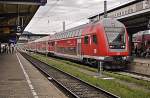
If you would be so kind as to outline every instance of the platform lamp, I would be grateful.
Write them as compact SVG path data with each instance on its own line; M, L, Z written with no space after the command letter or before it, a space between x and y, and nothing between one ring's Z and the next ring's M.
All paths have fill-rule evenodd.
M103 62L100 60L98 60L98 70L99 76L102 76L103 66ZM107 18L107 2L108 1L104 0L104 18Z
M107 18L107 0L105 0L104 3L104 18Z
M17 14L16 25L16 29L17 33L21 33L22 29L21 25L20 24L20 20L21 18L19 14L20 14L19 11L19 5L17 5ZM22 21L22 27L23 25L23 17L22 19L21 23Z

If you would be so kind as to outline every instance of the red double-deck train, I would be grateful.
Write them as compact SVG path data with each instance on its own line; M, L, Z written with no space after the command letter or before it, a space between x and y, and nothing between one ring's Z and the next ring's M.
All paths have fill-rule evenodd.
M37 52L44 53L70 59L82 61L86 63L94 64L98 62L126 62L129 54L129 48L128 35L125 26L120 22L114 19L106 18L95 23L91 23L83 25L70 29L69 29L64 32L55 33L54 35L51 35L28 43L26 47L28 50ZM107 68L112 68L111 66L107 66L105 65L102 67Z
M134 54L137 56L142 57L150 57L150 31L148 30L144 31L139 32L133 36L133 42L134 46L133 53Z

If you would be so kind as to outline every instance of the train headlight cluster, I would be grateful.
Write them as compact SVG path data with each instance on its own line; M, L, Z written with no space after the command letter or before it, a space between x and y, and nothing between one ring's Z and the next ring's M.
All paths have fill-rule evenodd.
M125 47L126 46L122 46L120 47L124 49Z
M111 49L115 47L111 45L108 47L111 48Z

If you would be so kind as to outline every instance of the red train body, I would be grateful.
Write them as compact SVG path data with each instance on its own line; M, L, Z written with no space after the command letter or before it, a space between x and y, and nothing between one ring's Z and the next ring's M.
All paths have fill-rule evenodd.
M111 62L120 60L121 61L126 61L129 54L128 37L128 35L125 26L120 22L114 19L111 19L107 18L95 23L91 23L84 25L80 26L67 30L64 32L57 33L41 39L39 39L33 42L30 42L28 48L33 46L34 48L35 49L31 48L29 49L35 50L38 52L43 52L62 57L71 59L78 60L90 63L102 61L107 62ZM30 45L30 44L34 44L35 45ZM42 51L40 50L42 47Z
M134 42L134 53L138 56L146 57L150 57L150 34L149 30L145 31L142 31L134 35L133 39L134 38L133 44Z

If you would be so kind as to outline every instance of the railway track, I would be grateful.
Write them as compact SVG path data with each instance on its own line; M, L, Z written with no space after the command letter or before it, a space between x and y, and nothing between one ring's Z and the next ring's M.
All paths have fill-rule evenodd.
M128 71L129 70L125 70L121 72L116 72L117 74L130 76L136 79L148 81L150 82L150 75L146 75L134 72Z
M37 68L41 71L53 81L58 85L64 89L66 89L64 90L72 96L70 97L79 98L119 98L119 97L115 95L100 88L98 88L95 86L88 84L88 83L81 80L76 77L73 76L65 72L61 71L60 70L53 67L32 57L27 54L22 52L21 54Z

